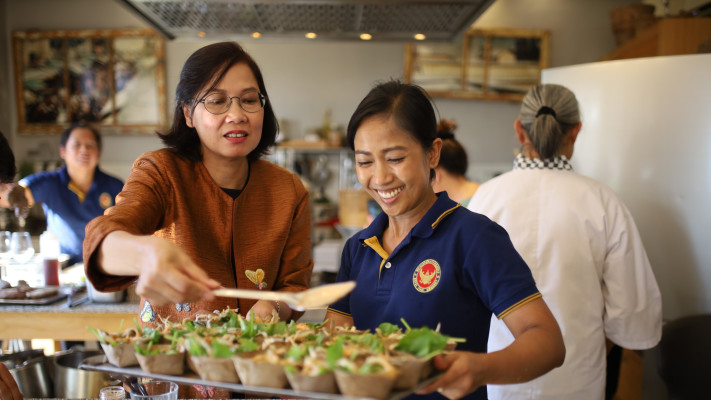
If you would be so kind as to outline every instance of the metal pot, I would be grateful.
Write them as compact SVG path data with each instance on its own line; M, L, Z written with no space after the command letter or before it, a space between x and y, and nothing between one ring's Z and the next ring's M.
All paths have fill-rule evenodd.
M79 365L87 358L98 355L103 355L102 351L72 351L65 354L55 356L54 361L55 382L54 389L57 398L98 398L101 387L112 385L118 383L111 379L107 373L101 372L78 369Z
M25 398L54 398L53 386L46 362L47 358L45 357L42 349L36 350L30 350L4 355L0 357L0 361L4 363L17 383L20 391Z

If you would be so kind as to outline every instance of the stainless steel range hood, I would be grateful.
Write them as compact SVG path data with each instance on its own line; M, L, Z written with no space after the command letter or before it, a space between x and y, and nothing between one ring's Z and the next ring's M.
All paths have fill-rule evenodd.
M180 37L232 38L257 32L264 38L304 37L305 33L314 32L318 39L347 40L360 40L361 34L367 33L375 40L412 41L415 34L423 34L428 41L451 41L460 36L495 0L461 0L457 1L429 0L400 0L380 1L358 0L205 0L198 1L180 0L117 0L135 11L169 39Z

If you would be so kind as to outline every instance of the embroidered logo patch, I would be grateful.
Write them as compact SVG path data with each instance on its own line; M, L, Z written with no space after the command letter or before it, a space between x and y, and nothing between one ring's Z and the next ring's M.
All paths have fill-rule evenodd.
M100 195L99 199L99 203L101 207L105 209L113 205L113 199L112 197L109 193L105 192Z
M440 265L434 259L427 259L418 265L413 274L413 285L418 292L425 293L432 291L439 283L441 275Z
M260 290L266 288L267 283L263 281L265 276L264 271L260 268L255 271L251 270L246 270L245 273L248 279Z

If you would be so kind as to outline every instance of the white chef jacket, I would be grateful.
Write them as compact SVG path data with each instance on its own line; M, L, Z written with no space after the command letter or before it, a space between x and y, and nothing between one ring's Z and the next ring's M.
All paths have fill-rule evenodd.
M606 368L605 337L627 349L646 349L655 346L660 340L662 327L661 296L639 234L629 210L611 189L599 182L575 173L564 156L549 160L527 159L520 154L514 162L514 169L481 185L469 204L468 209L484 214L504 227L508 232L514 245L531 269L539 289L561 328L566 348L565 364L543 376L524 384L487 386L489 399L604 399ZM492 317L488 347L489 352L504 348L514 340L504 322Z

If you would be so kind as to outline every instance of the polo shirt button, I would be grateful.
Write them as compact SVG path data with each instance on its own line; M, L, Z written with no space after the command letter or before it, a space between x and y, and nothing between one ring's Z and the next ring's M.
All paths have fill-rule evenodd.
M387 269L391 268L391 266L392 266L390 262L388 262L383 266Z

